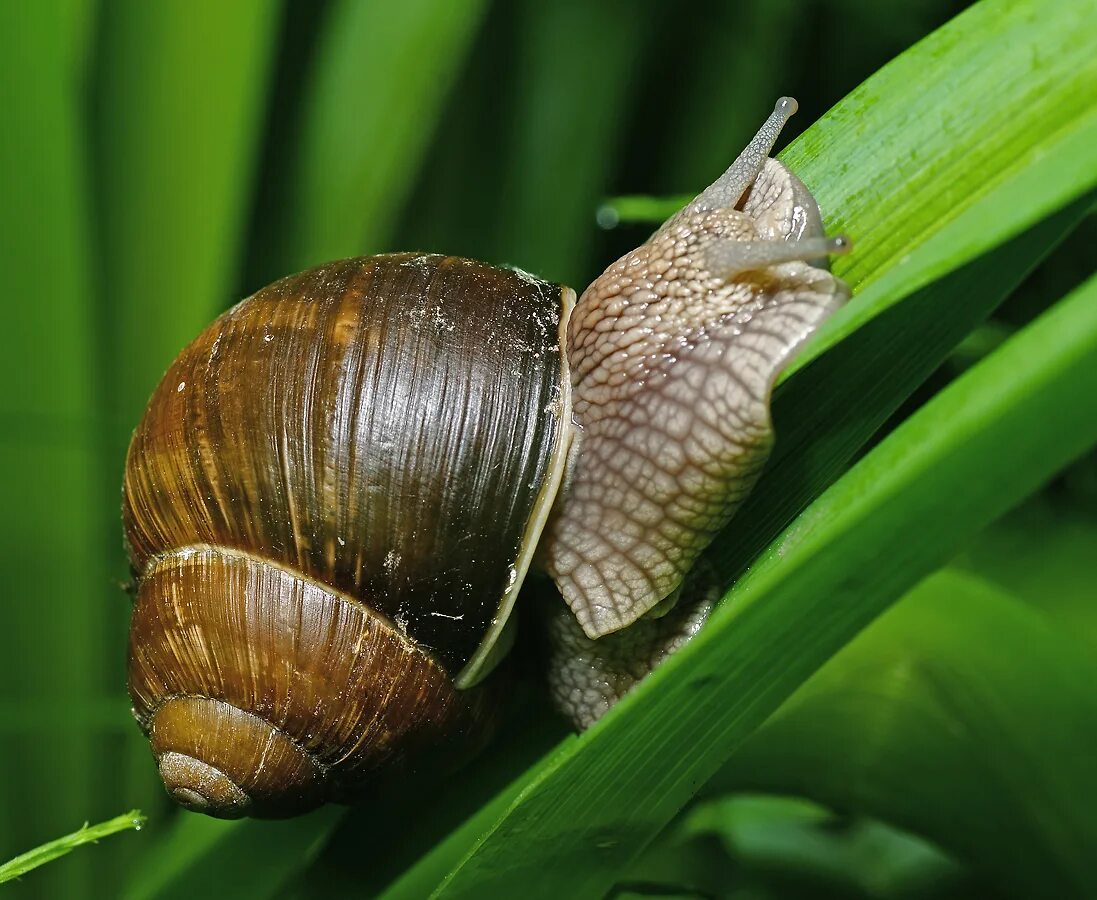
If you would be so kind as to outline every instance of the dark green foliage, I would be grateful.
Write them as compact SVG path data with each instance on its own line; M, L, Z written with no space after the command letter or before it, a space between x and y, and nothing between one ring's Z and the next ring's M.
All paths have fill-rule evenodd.
M4 889L24 897L345 896L698 896L911 898L1097 896L1091 861L1097 841L1094 562L1097 527L1097 289L1092 276L1097 146L1097 8L1092 0L882 4L852 0L694 4L689 15L655 0L234 2L0 2L0 271L5 292L0 437L4 483L0 549L5 624L0 635L0 860L135 805L150 815L148 829L60 859ZM144 401L172 357L216 312L278 275L336 256L398 248L460 252L582 285L727 164L783 92L802 103L782 157L818 195L830 230L850 233L856 251L835 265L856 295L786 374L776 394L777 453L758 490L711 553L734 586L706 632L585 737L569 737L547 711L530 663L510 732L440 794L389 784L367 809L329 809L288 823L217 822L169 809L123 692L127 609L117 508L123 453Z

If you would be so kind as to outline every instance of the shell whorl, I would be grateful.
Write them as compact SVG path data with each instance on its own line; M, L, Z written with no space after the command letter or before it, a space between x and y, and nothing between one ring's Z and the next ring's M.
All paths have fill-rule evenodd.
M561 340L572 293L523 274L461 259L413 254L394 254L335 262L276 282L225 313L179 355L156 391L129 448L123 497L126 540L138 587L131 632L130 687L138 720L149 735L170 793L186 805L219 815L279 815L353 795L378 767L422 757L428 744L475 745L487 719L479 690L461 691L485 673L562 475L569 419L568 376Z
M219 547L184 548L157 559L141 582L131 627L130 687L137 719L149 734L168 792L185 805L222 817L289 815L350 794L376 769L418 755L456 735L474 744L485 736L490 720L482 691L456 692L446 671L433 658L366 605L308 577L255 557Z

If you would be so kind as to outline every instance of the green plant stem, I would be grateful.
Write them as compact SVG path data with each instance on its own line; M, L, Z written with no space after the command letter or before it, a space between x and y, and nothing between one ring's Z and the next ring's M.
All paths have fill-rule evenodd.
M137 809L131 811L101 823L91 826L86 824L77 831L51 841L21 855L0 866L0 883L18 878L43 865L69 853L73 850L88 843L94 843L107 836L130 829L140 830L146 819Z

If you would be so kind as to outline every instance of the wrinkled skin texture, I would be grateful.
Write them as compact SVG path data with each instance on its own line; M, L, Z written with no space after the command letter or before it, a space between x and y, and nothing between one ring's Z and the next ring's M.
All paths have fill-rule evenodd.
M687 599L675 605L661 618L647 617L618 632L596 640L589 638L567 608L560 606L554 610L548 625L552 648L549 673L549 687L553 703L582 731L593 724L640 681L697 633L707 619L720 595L714 572L702 563L689 572L682 592Z

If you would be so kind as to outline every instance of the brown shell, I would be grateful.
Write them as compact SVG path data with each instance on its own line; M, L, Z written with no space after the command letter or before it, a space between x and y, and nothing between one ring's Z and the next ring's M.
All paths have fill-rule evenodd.
M165 753L201 761L241 790L245 798L222 812L268 815L292 814L327 800L351 797L377 768L420 757L440 744L452 753L475 747L487 737L491 716L483 689L456 692L447 673L433 658L364 605L314 581L257 558L224 549L208 548L159 557L143 579L130 630L130 689L137 718L149 735L163 771ZM173 794L185 789L186 773L163 772Z
M490 642L497 639L559 481L565 447L567 373L559 335L571 292L520 273L459 259L409 253L338 261L279 281L228 311L181 353L156 391L131 444L124 485L124 530L138 584L131 645L131 691L139 719L157 742L195 713L221 716L217 704L178 704L179 697L211 698L271 724L309 757L327 787L300 791L326 797L353 789L364 773L446 730L474 731L484 715L463 692L453 699L450 680L464 669L479 673ZM186 751L162 745L158 756L171 768Z

